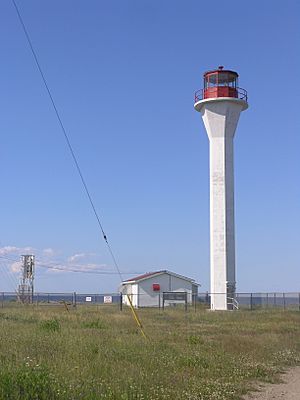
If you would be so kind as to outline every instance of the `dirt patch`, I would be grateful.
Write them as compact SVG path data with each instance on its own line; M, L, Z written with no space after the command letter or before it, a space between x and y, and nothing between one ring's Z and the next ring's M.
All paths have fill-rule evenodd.
M278 384L271 384L263 385L259 386L258 392L255 392L244 397L243 396L243 400L278 400L276 399L285 400L300 400L300 367L296 367L287 371L286 373L282 375L282 382Z

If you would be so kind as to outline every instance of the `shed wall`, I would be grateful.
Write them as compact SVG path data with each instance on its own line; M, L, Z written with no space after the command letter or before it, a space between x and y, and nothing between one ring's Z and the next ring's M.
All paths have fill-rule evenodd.
M127 295L129 295L129 296L134 307L138 307L138 284L134 284L128 283L122 288L123 295L123 299L122 300L123 304L130 305L129 302Z
M171 291L186 292L188 293L188 303L192 303L192 293L198 287L191 282L172 275L166 273L149 278L139 282L138 285L138 306L143 307L151 306L157 307L161 306L163 292ZM153 291L153 286L154 282L160 284L160 292Z

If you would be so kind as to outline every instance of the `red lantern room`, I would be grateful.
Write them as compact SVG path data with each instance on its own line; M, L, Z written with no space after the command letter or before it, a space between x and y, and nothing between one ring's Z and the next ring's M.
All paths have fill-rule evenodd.
M236 72L229 70L224 70L222 65L216 70L209 71L204 74L204 86L202 90L198 90L195 94L195 102L206 99L228 97L241 99L247 101L247 92L243 89L238 87L238 75Z

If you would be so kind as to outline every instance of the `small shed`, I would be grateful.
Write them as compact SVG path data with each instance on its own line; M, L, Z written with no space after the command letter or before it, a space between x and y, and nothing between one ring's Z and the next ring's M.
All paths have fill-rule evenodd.
M198 285L195 280L167 270L161 270L159 271L151 272L140 275L122 282L120 287L120 291L123 295L123 303L129 306L129 303L127 295L129 295L134 307L160 307L162 303L163 292L182 292L187 293L187 302L191 304L197 295L199 283Z

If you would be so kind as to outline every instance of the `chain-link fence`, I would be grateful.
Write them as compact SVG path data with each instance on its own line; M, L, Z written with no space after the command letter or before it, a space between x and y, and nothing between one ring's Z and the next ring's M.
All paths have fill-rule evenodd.
M132 294L126 295L119 293L104 293L100 294L90 293L78 293L74 292L68 293L49 293L35 292L29 301L32 305L41 306L65 305L74 307L83 305L92 306L94 305L101 306L113 305L119 307L121 311L124 306L130 306L130 301L134 308L144 308L148 307L162 309L169 307L181 307L187 311L194 310L209 309L213 298L226 296L226 294L208 292L195 294L188 292L164 292L145 294ZM264 293L251 292L247 293L235 293L233 300L235 305L234 309L245 310L254 310L271 308L275 309L290 310L300 310L300 292L272 292ZM10 306L24 304L24 300L17 292L0 292L0 307L3 308Z
M233 300L234 300L237 309L245 309L252 310L266 308L280 308L284 310L287 309L296 309L300 311L300 293L296 292L270 292L264 293L252 292L250 293L235 293ZM224 294L219 293L217 294L212 294L207 292L205 293L199 293L197 297L197 303L205 307L210 308L211 300L212 296L227 296Z
M67 305L75 306L84 304L89 305L99 305L116 304L120 305L121 297L120 293L99 294L89 293L85 294L73 292L69 293L53 293L37 292L33 294L33 295L28 302L28 298L25 302L23 296L15 292L0 292L0 303L2 308L11 305L15 305L27 303L38 306Z

